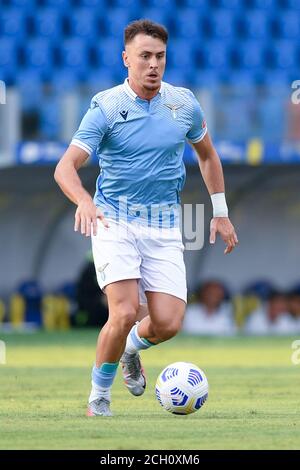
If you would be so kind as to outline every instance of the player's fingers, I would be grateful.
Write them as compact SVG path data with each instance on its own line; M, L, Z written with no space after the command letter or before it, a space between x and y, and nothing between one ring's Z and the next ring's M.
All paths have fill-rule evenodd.
M237 246L238 242L237 235L236 237L235 231L232 237L232 242L235 248Z
M88 217L86 217L86 237L89 237L91 234L91 219Z
M96 236L97 234L97 217L93 217L92 222L93 231L93 235Z
M80 223L80 218L78 214L77 215L77 211L75 214L75 218L74 231L78 231L78 230Z
M213 226L210 231L210 243L213 244L215 243L216 235L216 230Z
M228 254L232 252L233 248L231 245L227 245L226 250L225 248L224 254Z
M226 242L226 244L227 246L224 252L226 254L231 253L235 247L236 245L237 244L234 236L230 237Z
M107 228L109 228L109 225L103 214L99 211L97 211L97 218L99 218L104 226Z
M85 217L81 217L81 234L85 234L85 227L86 229L85 224Z
M235 247L236 243L233 237L230 237L228 241L228 245L232 247L232 249Z

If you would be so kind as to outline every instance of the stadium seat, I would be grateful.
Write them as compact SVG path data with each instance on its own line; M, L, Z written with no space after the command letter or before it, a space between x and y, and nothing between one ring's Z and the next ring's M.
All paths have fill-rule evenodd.
M270 20L268 15L264 11L260 10L249 10L246 15L243 12L238 22L239 24L238 30L239 28L239 35L246 38L253 39L262 39L262 40L266 38L270 35L271 31Z
M171 68L184 69L189 68L193 68L195 65L195 52L192 43L181 39L177 39L170 42L167 53L168 55L168 66Z
M176 36L180 38L193 39L201 38L202 34L202 30L201 26L198 12L191 8L185 8L177 11L177 15L174 16L172 27L173 32L172 36Z
M262 104L259 108L258 114L259 116L260 130L261 136L266 140L272 140L274 136L274 129L277 129L277 133L276 137L280 140L283 136L283 133L285 129L284 120L282 110L281 100L274 99L274 95L270 94L270 95L264 98Z
M225 78L228 85L230 87L234 90L241 90L242 93L246 93L244 92L247 91L247 96L254 91L257 82L260 77L255 71L251 70L234 70L234 72L230 69Z
M44 97L42 105L40 109L41 117L41 129L42 133L46 136L48 140L54 140L60 135L60 131L62 127L60 119L61 114L60 105L61 102L58 96L50 96Z
M23 9L17 8L8 8L4 9L0 9L0 37L7 36L22 40L27 34L27 28L26 15Z
M115 8L111 9L108 9L102 16L105 21L107 34L108 36L119 37L123 37L123 31L125 27L129 22L132 19L129 11L121 8Z
M99 11L107 6L106 0L77 0L77 1L76 5L84 7L97 7L98 11Z
M54 38L59 38L63 34L63 30L62 19L60 15L59 10L55 8L43 8L32 14L31 20L33 27L33 31L35 36Z
M189 75L189 77L188 81L191 87L196 90L200 88L213 87L214 91L221 80L222 76L216 74L215 71L211 70L206 70L199 68L199 69L192 70L194 71Z
M110 88L122 82L125 78L123 80L114 73L114 70L107 67L100 67L98 68L93 68L90 72L87 77L87 85L89 89L89 96L91 97L95 94L102 90ZM126 73L125 69L124 71L125 75Z
M108 67L111 72L117 72L124 67L122 58L122 54L123 46L122 41L114 38L108 39L103 39L96 44L93 48L93 52L95 57L95 67Z
M175 69L167 67L167 68L164 75L163 80L164 81L174 86L185 87L189 86L190 85L189 74L186 73L184 69L179 69L179 71L176 67Z
M292 41L284 40L280 40L272 43L272 48L271 46L269 54L271 65L272 67L286 69L298 66L300 65L299 60L299 54L297 54L296 44Z
M280 6L287 9L299 10L300 8L300 4L299 0L279 0L280 2Z
M228 9L238 9L239 7L243 7L243 2L240 0L217 0L216 3L217 6L221 8Z
M299 15L294 11L283 11L277 17L274 22L274 27L277 37L289 39L296 39L300 37L300 20Z
M276 10L278 4L277 0L245 0L245 6L249 8L260 9L272 11Z
M233 53L235 60L234 62L237 68L246 69L260 69L264 67L266 58L265 55L265 51L261 41L249 40L240 43Z
M16 79L16 85L19 90L22 102L22 108L26 111L33 108L39 108L42 102L43 96L43 84L41 75L36 69L32 69L26 70L23 69L18 72Z
M89 48L84 41L76 37L77 38L69 38L64 40L61 45L59 50L60 54L60 64L64 67L68 67L72 69L81 69L83 73L89 66L90 60Z
M1 72L9 73L13 72L15 76L16 75L18 64L18 47L14 39L8 38L0 38L0 68Z
M18 288L18 294L23 298L24 302L23 321L27 323L32 323L38 326L42 326L41 309L41 302L42 292L38 282L34 280L26 281L20 284Z
M126 9L126 10L134 8L136 11L139 7L139 3L141 3L141 1L131 0L113 0L114 7Z
M25 61L26 68L33 68L42 69L45 74L52 68L54 59L52 44L47 39L43 38L36 38L28 40L25 46L23 46L23 53Z
M180 7L193 8L198 10L199 11L204 11L210 8L210 0L179 0L179 5Z
M164 26L168 27L169 23L170 14L166 11L162 9L152 8L145 8L140 11L141 18L145 18L164 25Z
M219 71L230 68L231 62L231 47L229 43L219 40L213 40L206 43L205 48L201 47L198 51L198 55L199 55L201 59L199 64L208 69L215 69Z
M49 6L59 8L64 8L68 9L65 11L71 11L72 7L72 0L43 0L43 5L45 6Z
M64 295L58 294L48 294L43 296L42 301L42 311L43 325L46 331L57 330L65 330L69 329L70 325L70 310L71 304L68 299Z
M230 39L236 37L236 20L235 13L233 13L229 10L218 10L210 12L207 16L206 20L208 27L210 37L220 39Z
M71 92L76 88L80 79L80 74L78 74L73 69L67 68L62 67L58 69L53 69L51 75L51 86L54 95L58 93L58 95Z
M290 78L289 74L286 70L282 69L278 69L274 70L265 70L262 77L262 82L268 90L269 93L277 97L283 92L285 97L288 89L290 88L292 80Z
M71 36L88 38L97 40L97 36L104 35L103 28L101 31L99 19L96 12L90 8L78 8L73 10L71 14L67 15L68 29Z
M153 7L162 9L176 10L177 5L176 0L145 0L146 5L149 7Z
M14 6L28 9L35 8L36 4L36 0L10 0L9 2L11 6Z

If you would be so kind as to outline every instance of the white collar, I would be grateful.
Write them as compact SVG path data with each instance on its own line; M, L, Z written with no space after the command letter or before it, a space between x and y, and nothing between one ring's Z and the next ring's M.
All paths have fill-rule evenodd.
M134 101L138 96L130 86L129 83L128 76L124 81L124 87L125 91L129 97L130 96ZM161 94L163 89L163 82L161 82L161 86L158 92L159 93Z

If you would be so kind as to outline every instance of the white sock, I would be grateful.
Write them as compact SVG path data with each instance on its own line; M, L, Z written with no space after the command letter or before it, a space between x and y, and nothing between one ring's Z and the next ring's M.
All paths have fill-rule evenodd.
M90 403L95 400L100 398L103 397L110 401L111 397L111 387L102 387L91 381L92 387L91 392L89 398L89 403Z
M136 354L138 351L147 349L152 346L154 345L145 339L141 338L140 337L137 330L138 326L137 322L132 328L128 334L126 343L125 352L129 354Z

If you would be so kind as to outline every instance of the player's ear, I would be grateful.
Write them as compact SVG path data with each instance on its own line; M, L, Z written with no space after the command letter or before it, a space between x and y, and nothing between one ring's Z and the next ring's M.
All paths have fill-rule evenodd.
M123 50L122 55L124 66L128 68L129 66L128 60L128 56L125 50L124 52Z

